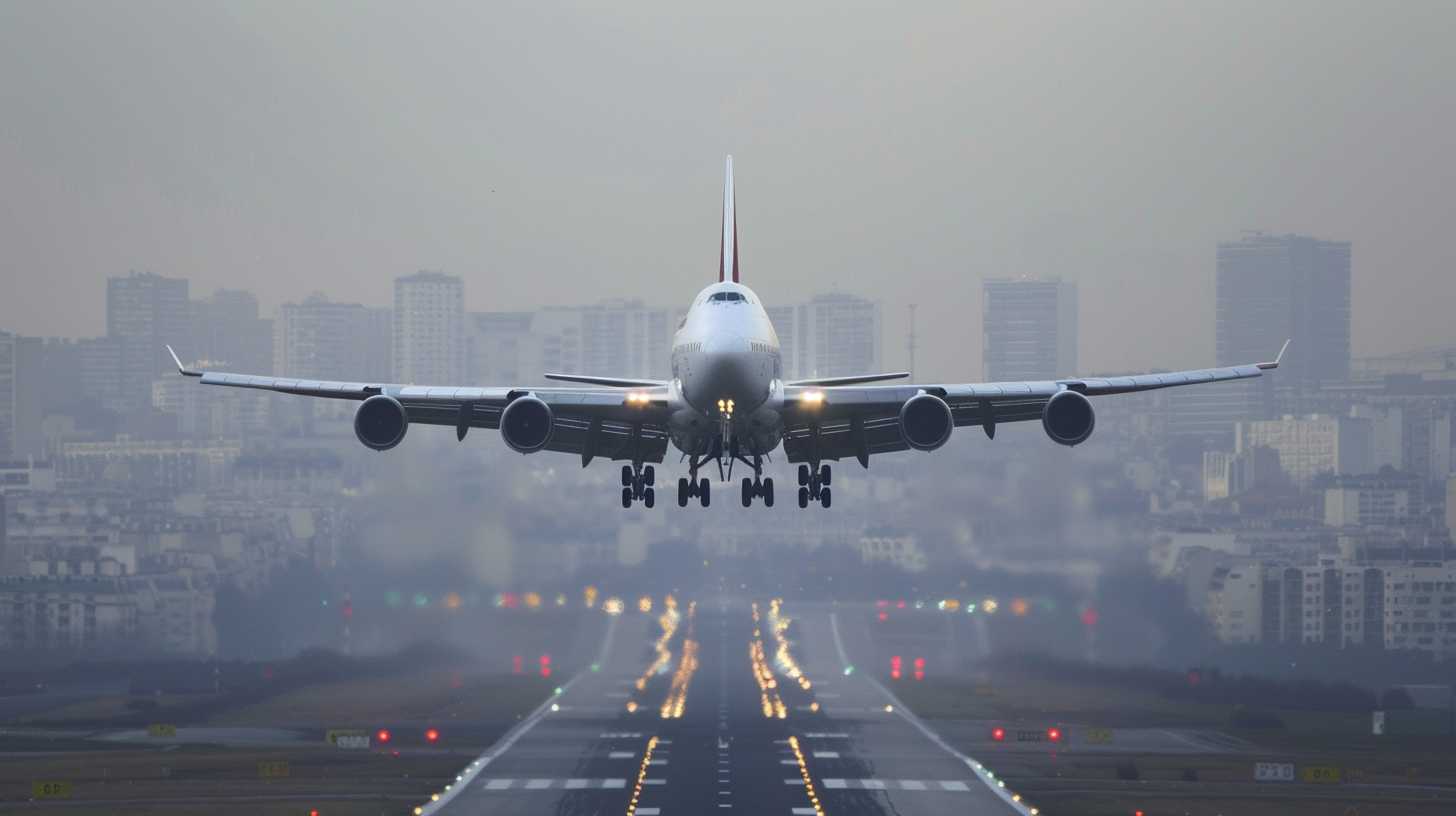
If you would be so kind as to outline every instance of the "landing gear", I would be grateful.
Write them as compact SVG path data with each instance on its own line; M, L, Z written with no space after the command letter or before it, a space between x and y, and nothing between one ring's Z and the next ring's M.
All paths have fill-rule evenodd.
M811 465L800 464L798 471L798 479L800 487L798 493L799 508L807 508L809 501L817 501L826 509L830 507L832 502L832 494L829 487L832 476L831 468L827 463L821 466L816 463Z
M708 479L704 478L700 480L685 478L680 478L678 484L678 503L680 507L686 507L692 497L698 497L701 507L709 507L711 499L710 484Z
M762 498L765 507L772 507L774 503L774 485L771 477L761 479L744 477L742 481L742 503L743 507L749 507L755 497Z
M655 481L655 471L653 466L648 465L644 468L641 462L635 462L629 465L624 464L621 471L622 491L622 508L630 508L634 500L640 500L649 509L655 505L655 492L653 488Z

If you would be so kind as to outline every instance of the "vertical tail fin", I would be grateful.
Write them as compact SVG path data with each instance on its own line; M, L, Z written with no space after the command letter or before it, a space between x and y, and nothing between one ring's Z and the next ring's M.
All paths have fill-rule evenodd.
M722 225L722 233L720 247L720 259L719 282L731 279L735 283L740 281L734 193L733 160L730 154L726 160Z

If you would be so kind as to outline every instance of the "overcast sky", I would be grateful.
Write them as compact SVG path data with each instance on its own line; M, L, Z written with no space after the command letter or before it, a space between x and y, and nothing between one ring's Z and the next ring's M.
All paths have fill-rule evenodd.
M980 3L851 4L842 2L374 3L55 2L0 0L0 329L47 335L92 335L104 332L104 278L135 268L191 278L195 295L223 286L257 291L265 310L315 291L375 305L390 302L392 277L426 267L463 275L471 310L513 309L624 296L681 305L716 274L722 156L736 155L743 280L773 304L834 287L887 301L886 363L902 361L904 303L921 304L921 375L953 379L979 375L981 277L1060 274L1081 284L1082 368L1088 372L1211 363L1214 245L1252 227L1354 241L1354 349L1360 355L1456 341L1453 134L1456 130L1456 2Z

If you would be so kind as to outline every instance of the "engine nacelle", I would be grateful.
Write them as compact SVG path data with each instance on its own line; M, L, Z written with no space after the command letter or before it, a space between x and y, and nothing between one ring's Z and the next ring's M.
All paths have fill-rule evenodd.
M899 424L902 435L909 447L917 450L928 451L937 449L947 442L953 430L954 422L951 410L945 401L931 394L920 394L906 401L899 412Z
M1085 395L1071 390L1063 390L1053 395L1044 407L1042 414L1042 422L1045 432L1054 441L1065 446L1074 446L1083 442L1092 435L1095 425L1095 413L1091 403Z
M536 396L522 396L510 402L501 414L500 431L502 438L508 447L523 454L533 453L543 449L549 443L553 430L554 416L550 406Z
M354 429L359 442L376 451L386 451L396 446L404 439L408 426L408 418L405 410L399 401L390 396L379 394L365 399L356 411L354 422Z

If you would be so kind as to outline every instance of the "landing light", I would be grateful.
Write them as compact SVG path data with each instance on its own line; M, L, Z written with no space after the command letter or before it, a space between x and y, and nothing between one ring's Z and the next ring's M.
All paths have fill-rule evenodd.
M633 405L644 405L650 402L651 398L650 395L644 392L629 392L626 396L626 403Z
M800 401L806 404L811 404L815 405L823 403L825 396L824 391L806 391L801 394Z

